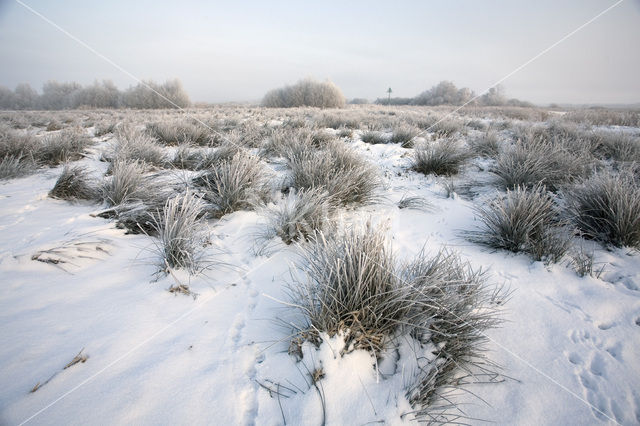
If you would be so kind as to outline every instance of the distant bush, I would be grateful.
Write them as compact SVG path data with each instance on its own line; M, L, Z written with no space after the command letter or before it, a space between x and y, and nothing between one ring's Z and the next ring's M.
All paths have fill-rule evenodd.
M162 84L158 84L152 81L144 81L129 89L123 93L123 105L128 108L143 109L176 108L184 108L190 106L191 102L180 81L176 79L167 81Z
M284 108L299 107L303 106L325 108L341 108L345 106L345 99L339 88L331 82L317 82L310 79L300 81L294 85L272 90L265 95L261 104L267 107Z
M448 175L457 174L460 168L467 160L470 156L468 149L462 146L458 141L451 139L442 139L415 146L412 169L422 174Z
M458 89L452 82L446 81L442 81L437 85L415 97L412 103L415 105L426 105L430 106L441 105L461 105L470 100L476 95L470 89L466 88Z
M349 104L359 105L368 104L370 103L367 99L363 98L354 98L348 101Z
M640 247L640 186L631 169L623 169L619 173L607 172L600 172L585 181L567 189L566 194L568 209L573 222L585 236L613 246L621 246Z

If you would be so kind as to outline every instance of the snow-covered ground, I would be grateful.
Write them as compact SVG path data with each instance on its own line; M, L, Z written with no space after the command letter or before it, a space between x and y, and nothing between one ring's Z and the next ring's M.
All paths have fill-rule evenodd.
M403 385L401 372L381 379L368 352L356 351L340 357L340 337L327 338L318 349L305 343L302 363L287 353L291 331L283 323L290 315L286 287L299 248L274 242L264 251L255 245L262 221L258 212L239 211L210 222L212 267L200 275L157 275L154 239L143 235L127 235L111 221L91 216L101 206L56 200L46 197L62 168L55 168L0 184L0 424L310 424L322 424L411 423L410 406L397 396ZM640 424L640 254L622 249L607 251L593 244L596 262L605 266L600 278L579 276L564 263L547 266L522 255L494 252L465 240L460 233L478 226L472 209L494 195L496 190L484 185L473 200L459 194L447 199L442 180L408 171L407 150L396 144L367 145L356 138L348 143L380 167L385 183L383 202L346 213L343 220L386 222L394 250L400 259L408 259L423 248L434 253L445 246L456 250L475 267L489 268L491 282L507 286L512 291L500 328L489 330L488 358L502 367L502 383L471 385L455 399L468 418L459 420L470 424L531 425ZM425 197L435 207L430 211L398 209L395 203L405 194ZM107 142L102 142L81 163L103 173L105 165L97 160ZM486 178L482 160L474 160L460 181ZM174 295L166 290L177 282L187 283L196 296ZM308 376L321 365L325 376L315 384ZM80 351L87 359L65 368ZM403 370L411 368L410 357L399 357Z

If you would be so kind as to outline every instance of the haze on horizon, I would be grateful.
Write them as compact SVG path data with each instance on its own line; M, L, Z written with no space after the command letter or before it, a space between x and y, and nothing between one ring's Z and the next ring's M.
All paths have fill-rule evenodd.
M395 4L368 1L308 3L291 1L230 3L195 1L175 2L127 1L93 2L73 0L64 3L31 0L24 2L134 75L159 82L173 78L179 78L194 102L258 101L269 90L308 77L333 80L348 98L384 98L387 87L393 88L393 96L412 97L445 79L479 93L549 46L616 2L611 0L538 1L409 1ZM640 0L625 1L502 83L508 96L537 103L615 104L640 103ZM13 0L0 0L0 84L13 89L19 83L28 83L39 92L46 80L75 81L84 85L107 78L123 90L136 82Z

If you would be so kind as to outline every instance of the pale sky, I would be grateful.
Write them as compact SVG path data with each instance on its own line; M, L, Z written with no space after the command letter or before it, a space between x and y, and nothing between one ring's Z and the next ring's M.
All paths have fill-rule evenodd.
M614 3L615 0L568 0L516 1L512 0L426 1L276 1L137 1L105 0L59 1L21 0L134 75L159 82L178 77L194 102L259 101L266 91L308 77L333 80L348 98L361 97L373 100L391 87L395 96L412 97L445 79L480 92ZM508 96L539 103L640 103L640 0L625 1L502 83ZM0 0L0 84L12 88L24 81L39 91L48 79L86 84L108 78L123 90L136 82L13 0Z

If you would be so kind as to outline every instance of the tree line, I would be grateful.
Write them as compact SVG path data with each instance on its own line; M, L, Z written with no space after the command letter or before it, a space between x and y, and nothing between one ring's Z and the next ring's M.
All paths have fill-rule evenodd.
M454 83L447 81L441 81L440 83L412 98L379 98L374 102L377 104L434 106L441 105L462 105L468 102L476 105L493 106L534 106L529 102L507 98L505 91L501 86L494 87L482 95L476 98L475 92L468 88L457 88Z
M44 83L41 94L25 83L19 84L12 90L0 85L0 109L11 110L56 110L86 108L120 108L151 109L185 107L191 106L190 99L179 80L175 79L159 84L150 80L141 82L121 92L110 80L96 81L90 85L84 86L75 82L59 82L52 80Z

